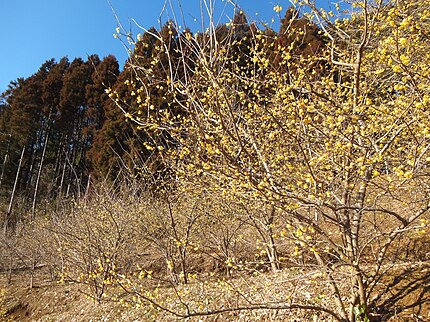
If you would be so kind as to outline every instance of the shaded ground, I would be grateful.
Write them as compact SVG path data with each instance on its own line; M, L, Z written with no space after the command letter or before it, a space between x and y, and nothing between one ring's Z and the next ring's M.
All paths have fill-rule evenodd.
M430 262L401 266L395 270L395 274L388 276L380 282L378 293L371 301L371 305L378 306L378 313L382 316L392 317L392 321L430 321Z

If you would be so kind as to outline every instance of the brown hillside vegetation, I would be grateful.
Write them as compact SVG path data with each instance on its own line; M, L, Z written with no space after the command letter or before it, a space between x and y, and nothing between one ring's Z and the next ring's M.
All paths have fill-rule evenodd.
M24 273L16 274L11 284L7 284L4 275L2 275L1 286L2 291L0 299L1 311L0 321L102 321L173 321L178 320L165 312L151 311L146 308L132 308L128 306L110 303L104 303L98 304L84 296L82 292L82 285L72 283L60 285L47 279L43 272L39 272L36 281L36 285L32 290L28 286L28 275ZM381 289L384 293L383 300L393 310L399 309L399 313L394 313L388 321L430 321L430 294L429 289L430 267L429 263L418 263L414 265L408 264L398 268L393 277L388 277ZM275 275L265 273L257 276L240 276L230 284L242 289L251 283L258 289L259 295L268 301L273 295L287 297L293 292L300 292L307 297L315 291L315 282L311 279L303 283L301 274L297 278L297 272L287 270L279 272ZM261 310L247 311L190 319L198 321L331 321L330 317L325 319L322 314L308 313L297 311L293 313L280 310ZM217 294L216 301L237 302L237 294L229 294L223 299ZM201 289L193 289L187 294L197 297L202 296ZM174 296L173 290L167 290L166 296ZM285 287L287 280L290 287ZM323 297L319 300L324 301Z
M215 195L181 196L167 202L156 201L150 194L127 190L108 195L108 190L102 189L85 202L67 209L67 213L55 218L38 222L29 230L23 230L12 244L3 240L2 247L1 302L2 316L5 321L149 321L175 321L181 315L200 310L204 313L190 320L229 321L334 321L323 311L337 309L329 296L332 291L314 259L312 251L300 246L300 240L295 237L296 231L279 215L273 225L273 237L277 251L278 269L272 272L269 256L270 244L264 241L265 233L256 214L249 218L249 210L236 203L213 199ZM369 302L383 321L425 321L429 319L430 290L429 286L430 266L428 259L428 225L420 225L396 241L394 246L386 255L387 261L379 267L373 264L373 253L364 256L365 268L369 277L380 276L372 291ZM327 250L323 256L337 271L332 275L336 280L340 294L349 294L348 280L352 271ZM295 310L288 308L299 303ZM300 309L301 305L312 309Z
M118 28L116 36L131 46L131 56L116 84L102 92L97 85L93 93L102 95L96 109L87 115L84 111L67 135L50 136L50 126L58 124L49 112L40 119L45 128L31 132L38 135L15 149L23 154L17 163L16 180L9 174L9 182L20 183L21 160L27 176L20 184L26 187L14 202L14 183L8 210L4 212L0 248L0 270L2 274L2 316L6 319L49 321L62 319L144 321L330 321L345 322L430 321L430 248L430 0L348 0L334 12L327 12L304 0L287 11L280 34L251 21L236 6L233 19L224 27L209 23L207 31L194 34L179 27L179 21L169 20L158 30L151 28L135 38ZM45 157L52 157L50 140L74 138L72 144L60 144L68 151L54 167L60 186L52 185L52 198L37 193ZM11 100L26 112L28 106L22 102L45 76L48 66L31 79L22 83L26 90ZM70 84L81 72L90 77L89 63L76 60L66 74ZM84 95L67 97L72 86L63 91L63 108L84 105ZM102 104L113 117L106 123L93 123L84 141L83 125L93 119L103 119ZM87 150L100 174L91 177L85 164ZM277 14L283 10L279 4L273 8ZM95 150L88 150L96 136ZM41 187L48 187L46 180L40 180ZM209 17L214 14L208 5ZM25 200L31 200L31 210Z

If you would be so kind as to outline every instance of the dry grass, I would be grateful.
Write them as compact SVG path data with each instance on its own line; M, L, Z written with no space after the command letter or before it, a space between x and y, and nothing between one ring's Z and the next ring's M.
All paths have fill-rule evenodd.
M329 308L333 305L329 297L329 292L323 280L311 270L289 269L273 273L250 274L238 271L233 278L229 279L200 275L189 284L174 287L164 284L155 291L152 287L159 282L155 276L150 284L143 281L142 285L147 285L157 302L170 309L180 312L184 309L185 302L191 310L205 311L225 307L250 306L260 303L287 304L297 302L322 305ZM4 273L1 277L0 289L6 290L2 309L8 314L3 314L3 321L147 321L177 321L176 317L140 302L132 293L122 298L122 304L109 302L98 304L84 296L82 292L82 285L75 283L58 284L50 281L49 276L44 270L38 270L34 288L29 289L26 271L15 274L11 284L7 285ZM379 313L391 316L385 321L430 321L430 263L421 263L411 266L405 265L397 267L390 276L380 282L380 297L373 299L384 305ZM216 315L201 316L190 319L190 321L333 321L329 316L320 312L275 309L271 310L256 309L230 312ZM388 310L383 312L384 307Z
M3 240L0 247L1 290L5 290L2 318L21 321L173 321L178 319L167 310L180 314L199 313L192 321L333 321L329 314L313 310L287 309L291 305L300 304L336 310L333 293L323 272L329 267L343 297L349 296L354 273L329 253L320 252L326 261L326 266L317 265L311 250L304 248L298 256L291 256L298 241L291 233L298 227L287 228L288 216L278 215L273 225L281 270L271 273L265 248L258 209L254 209L254 221L232 203L223 203L208 196L179 196L168 201L161 201L147 195L128 191L112 194L101 191L83 203L48 216L44 215L31 225L20 226L16 236ZM409 230L397 238L387 253L383 264L375 274L374 262L381 239L375 238L362 253L362 268L368 276L378 276L376 280L368 280L375 285L370 297L373 313L384 321L430 321L430 267L428 261L428 244L427 226ZM396 223L388 220L378 212L365 219L363 235L392 230ZM182 272L187 273L188 285L176 283L183 280ZM214 315L208 313L227 308L232 310ZM337 233L330 225L326 230L336 238ZM150 272L150 277L138 278L142 271ZM88 298L85 294L98 300L98 305ZM259 305L272 306L265 310ZM156 305L151 305L147 300L153 300ZM320 241L322 250L326 243ZM240 307L253 309L236 310ZM63 278L64 284L57 283Z

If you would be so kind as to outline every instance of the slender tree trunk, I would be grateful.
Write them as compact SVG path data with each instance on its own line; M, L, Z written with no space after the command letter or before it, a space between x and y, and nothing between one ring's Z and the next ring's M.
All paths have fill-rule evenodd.
M76 158L76 146L77 142L75 141L73 145L73 149L71 152L71 157L67 159L67 160L69 164L70 171L69 171L67 180L66 198L68 198L70 194L70 191L72 187L72 182L74 179L76 171L74 163Z
M7 279L7 284L10 285L12 281L12 277L13 263L13 258L12 253L10 250L9 259L9 265Z
M60 200L62 197L64 180L66 175L66 171L68 159L67 155L68 153L66 145L67 141L67 135L66 137L62 143L62 150L64 155L64 159L61 168L62 168L61 173L60 181L58 187L57 196L57 200Z
M188 274L187 269L186 256L187 254L186 245L182 245L179 250L181 263L182 281L180 281L184 284L188 284Z
M273 224L275 213L275 209L273 206L270 212L270 213L266 218L265 222L266 238L266 249L271 268L274 273L280 269L278 252L277 249L275 241L273 235Z
M10 230L14 231L15 229L16 223L16 219L12 219L12 211L15 195L18 182L23 158L24 158L25 149L25 145L22 149L21 155L16 173L14 184L12 191L8 208L6 215L6 219L4 225L4 231L5 237L9 232Z
M276 246L273 236L273 232L271 228L270 228L268 232L269 236L268 237L269 241L267 244L266 249L271 268L274 273L280 269L278 252Z
M63 165L62 173L60 181L58 194L58 198L61 198L62 196L62 191L65 177L66 173L67 164L67 160L65 158Z
M2 170L0 176L0 188L1 188L4 176L4 173L5 169L8 159L9 155L8 154L8 150L5 155L2 167Z
M25 175L22 176L25 178L24 184L25 182L25 187L26 195L29 190L29 189L32 185L34 178L33 180L33 176L36 160L36 154L37 156L36 150L36 146L37 146L39 142L34 143L34 142L31 144L32 148L30 149L31 153L28 159L29 161L29 165Z
M6 150L6 154L5 154L3 163L0 178L0 188L1 188L3 181L5 169L7 163L9 158L9 153L11 141L11 134L8 134L9 137Z
M278 252L275 241L273 235L273 224L275 213L275 209L276 208L272 207L269 214L265 215L260 219L255 218L254 216L250 215L250 218L254 224L253 226L256 228L259 234L264 242L267 256L269 262L272 270L274 273L280 269Z
M50 132L50 126L48 125L46 132L43 149L38 171L35 184L34 191L32 207L31 218L32 222L34 220L36 204L37 202L37 197L40 179L44 161L45 156ZM50 120L50 115L49 118Z
M225 262L227 262L229 260L230 256L230 246L229 248L230 241L228 233L228 230L227 232L227 236L224 236L223 239L222 247L225 258ZM225 265L226 275L229 279L231 276L231 268L229 265Z
M57 156L55 160L54 171L53 183L51 187L50 188L49 194L51 198L55 198L54 199L58 197L58 184L62 169L62 162L61 164L63 147L64 134L61 134L57 150L56 155Z
M84 197L85 201L87 198L89 193L91 182L91 172L88 176L87 181Z

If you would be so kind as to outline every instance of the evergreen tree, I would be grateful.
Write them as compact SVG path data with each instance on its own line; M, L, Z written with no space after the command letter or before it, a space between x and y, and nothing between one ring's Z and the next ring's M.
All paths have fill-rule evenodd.
M85 114L87 109L86 96L86 86L91 83L91 78L93 67L91 63L85 62L80 58L75 58L63 75L63 86L60 93L60 100L59 111L57 121L64 132L65 142L63 153L64 161L59 190L60 194L64 191L67 197L72 193L80 194L82 188L85 184L86 179L84 175L86 167L86 152L88 147L84 142L82 133L85 123Z
M59 115L60 105L60 96L63 85L63 78L65 73L69 66L69 62L67 57L63 57L50 71L43 83L43 100L47 109L48 107L51 115L50 134L50 138L48 144L48 148L45 162L47 170L52 170L46 173L46 181L49 186L46 186L45 191L49 191L50 197L54 197L56 188L60 174L62 156L61 152L64 144L64 138L63 129L57 119Z
M90 145L87 157L91 171L95 171L94 176L105 176L107 172L103 169L104 149L105 144L110 144L105 136L106 134L106 128L103 130L106 120L111 120L111 118L116 118L120 117L119 113L110 110L110 108L116 109L111 103L107 92L114 86L118 78L119 72L119 66L115 56L109 55L100 62L92 73L92 83L87 85L86 90L86 98L88 106L86 117L88 121L87 125L83 130L83 135L87 140Z
M19 156L19 152L24 145L26 148L26 153L24 157L22 175L19 186L20 190L26 190L30 195L34 185L37 171L36 170L44 144L46 133L46 129L49 122L49 109L46 108L42 97L43 89L43 82L46 78L49 71L56 63L52 59L43 63L38 72L26 79L19 79L8 92L7 101L11 108L11 115L9 125L13 141L12 148L15 152L15 163Z

